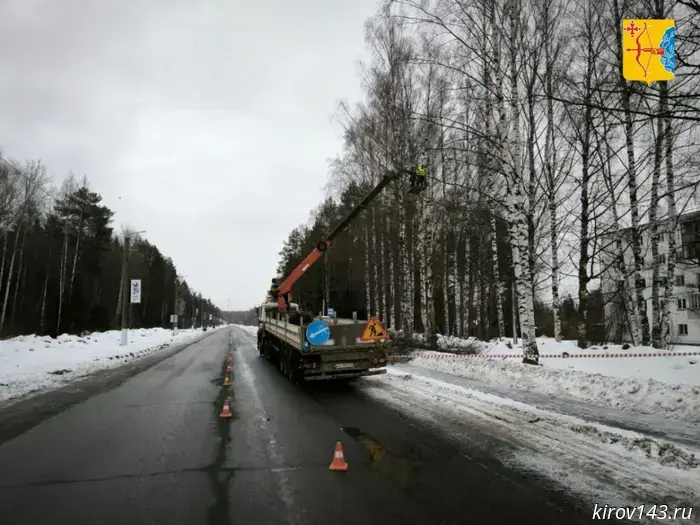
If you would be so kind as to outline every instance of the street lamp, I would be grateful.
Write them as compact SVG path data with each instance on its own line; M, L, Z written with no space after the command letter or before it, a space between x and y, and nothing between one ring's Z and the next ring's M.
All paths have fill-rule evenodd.
M132 232L126 231L124 234L124 248L121 279L122 293L121 330L121 346L126 346L128 341L128 316L130 308L130 302L128 276L128 272L130 245L131 236L141 234L147 232L144 230L136 232Z

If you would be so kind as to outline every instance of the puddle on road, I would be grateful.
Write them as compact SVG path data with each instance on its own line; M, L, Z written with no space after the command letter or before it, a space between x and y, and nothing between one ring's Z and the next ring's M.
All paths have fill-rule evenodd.
M370 468L389 478L398 483L401 488L410 488L415 486L418 472L419 462L391 453L369 435L354 427L342 427L342 430L359 443L363 445L370 459Z

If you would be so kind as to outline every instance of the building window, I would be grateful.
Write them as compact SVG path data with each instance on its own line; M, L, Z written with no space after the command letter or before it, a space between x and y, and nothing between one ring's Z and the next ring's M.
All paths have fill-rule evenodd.
M640 278L639 281L641 288L646 288L646 282L645 278Z
M663 277L659 277L659 285L663 287L666 287L668 281L666 276L661 276Z
M667 260L666 258L666 254L658 254L658 264L666 264Z
M675 285L678 286L685 286L684 274L679 274L675 276Z
M677 302L677 310L686 310L687 308L687 300L685 299L678 299Z
M700 294L694 293L696 294L692 294L689 296L690 302L690 308L694 310L696 310L700 309Z
M678 327L678 335L688 335L688 325L686 324L679 324Z
M696 284L699 289L700 287L700 273L696 274Z

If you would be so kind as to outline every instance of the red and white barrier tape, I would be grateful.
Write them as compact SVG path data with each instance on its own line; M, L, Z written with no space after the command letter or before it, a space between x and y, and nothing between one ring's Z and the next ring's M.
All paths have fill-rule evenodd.
M667 352L663 353L625 353L603 354L540 354L538 358L542 359L561 358L565 359L586 358L633 358L656 357L675 357L700 356L700 352ZM411 356L395 356L399 358L450 359L470 358L485 359L505 359L510 358L519 359L523 359L523 354L459 354L435 352L436 353L428 353L422 352Z

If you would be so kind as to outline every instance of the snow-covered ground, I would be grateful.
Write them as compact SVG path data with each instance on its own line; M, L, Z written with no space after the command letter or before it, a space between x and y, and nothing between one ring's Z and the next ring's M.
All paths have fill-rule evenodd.
M232 325L244 331L248 334L257 337L258 326L240 325Z
M521 349L518 345L510 349L503 343L484 343L476 341L462 341L452 338L451 348L470 348L478 354L463 354L422 351L413 352L411 365L439 371L503 386L542 393L561 398L566 397L595 404L646 414L663 413L670 418L700 422L700 355L679 355L680 353L700 353L699 347L677 347L675 352L665 352L646 347L634 347L624 350L617 344L580 350L574 341L558 342L549 338L538 338L541 367L521 364ZM607 357L618 355L633 356L641 354L661 354L661 357Z
M170 329L155 328L130 330L127 347L120 346L121 332L117 330L91 334L84 337L64 334L55 339L33 335L22 336L0 341L0 402L25 396L36 391L43 391L61 386L75 379L103 369L111 368L164 349L174 344L187 342L204 333L200 330L179 330L175 336Z
M676 522L699 523L700 482L700 348L679 346L671 351L660 351L647 347L633 347L623 350L620 345L607 345L580 350L574 341L556 341L550 338L538 338L541 367L522 364L522 346L509 347L505 342L485 342L439 336L438 343L441 352L418 350L411 352L409 362L388 367L388 375L363 379L362 388L367 394L440 428L459 442L474 446L480 434L483 448L495 452L503 462L547 477L564 489L575 492L593 505L634 506L667 505L672 508L695 506L693 519Z
M366 378L359 383L364 393L443 430L468 454L470 448L477 447L497 456L505 463L548 478L564 490L576 493L592 505L632 506L658 504L676 508L694 506L696 514L700 500L700 463L697 458L700 449L666 442L644 435L537 408L527 404L419 375L406 374L390 366L387 375Z

